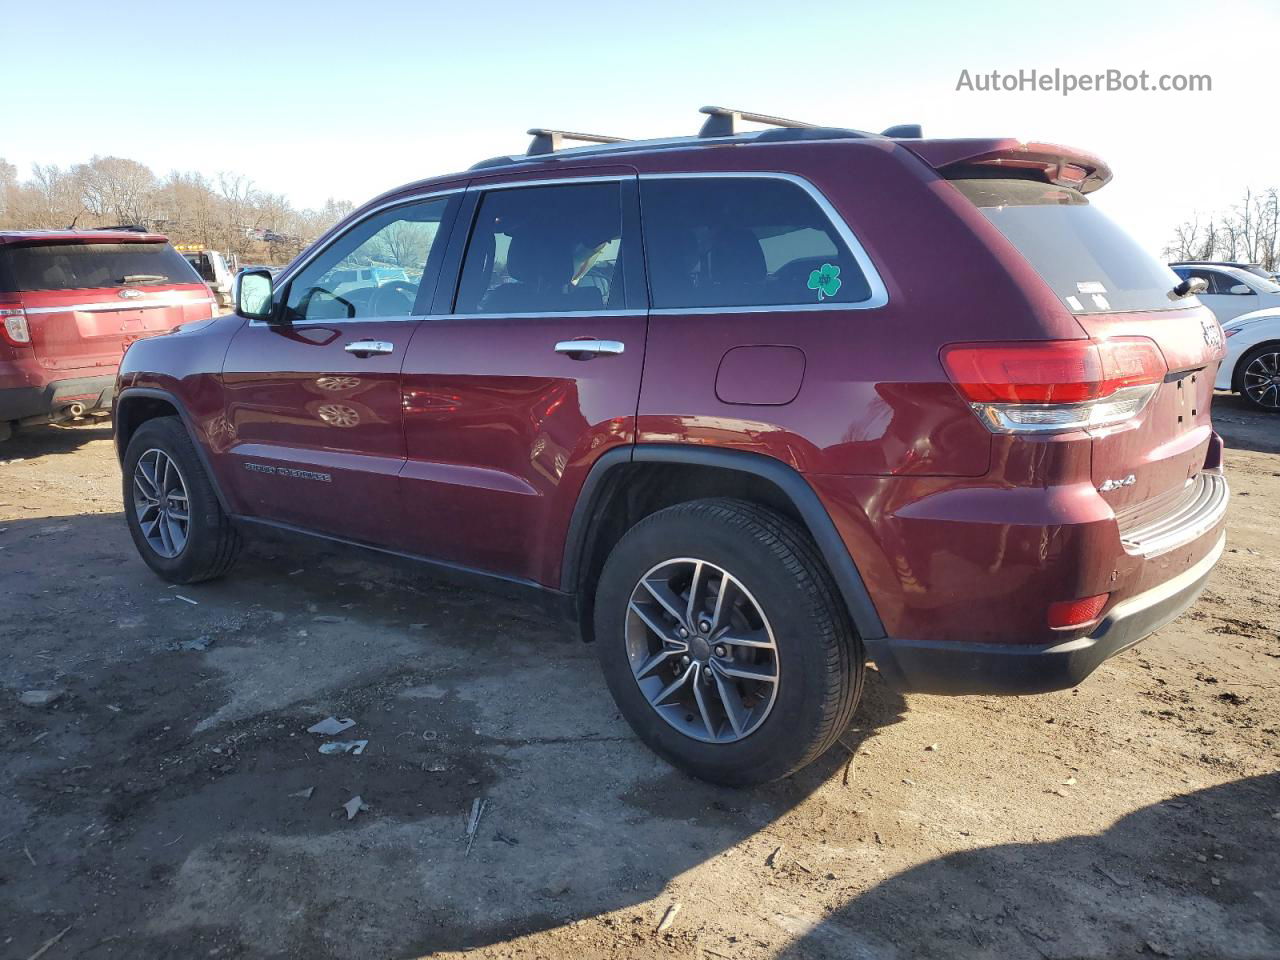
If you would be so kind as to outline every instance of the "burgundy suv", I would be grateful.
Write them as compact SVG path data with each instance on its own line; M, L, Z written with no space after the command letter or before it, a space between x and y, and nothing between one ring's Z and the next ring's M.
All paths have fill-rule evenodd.
M568 133L537 130L530 151L381 195L329 232L278 276L247 270L238 279L237 312L133 345L121 368L115 421L128 523L142 557L162 577L182 584L223 575L235 560L242 530L264 526L304 532L479 574L555 602L596 645L607 684L638 736L669 761L709 781L744 784L782 776L817 758L851 721L869 658L897 689L938 693L1029 693L1067 688L1183 611L1197 596L1223 549L1227 490L1209 404L1223 341L1219 325L1186 285L1089 204L1111 173L1099 159L1070 148L1005 139L927 140L909 127L874 135L713 109L700 136L560 149ZM744 134L734 124L744 116L776 127Z

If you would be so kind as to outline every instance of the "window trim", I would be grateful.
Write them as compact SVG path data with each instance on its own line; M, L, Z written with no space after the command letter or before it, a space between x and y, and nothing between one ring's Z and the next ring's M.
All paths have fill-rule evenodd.
M639 181L671 179L764 179L781 180L795 184L808 194L846 245L868 284L869 294L867 299L853 303L811 302L800 303L714 307L683 307L649 308L650 315L664 316L677 315L718 315L744 313L770 313L806 311L856 310L875 309L887 305L889 300L886 286L866 251L844 219L825 196L811 181L797 174L768 171L726 171L721 172L653 173L639 173Z

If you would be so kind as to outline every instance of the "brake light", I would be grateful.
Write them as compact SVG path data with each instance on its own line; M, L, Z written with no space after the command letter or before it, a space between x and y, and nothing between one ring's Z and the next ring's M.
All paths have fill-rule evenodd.
M1097 620L1110 594L1106 593L1078 599L1051 603L1048 608L1047 618L1048 626L1054 629L1071 629L1086 626Z
M940 357L951 380L987 427L997 433L1053 433L1113 425L1133 417L1143 409L1168 371L1157 345L1147 338L1117 338L1104 340L966 343L944 346Z
M5 341L14 346L25 346L31 342L30 331L25 313L21 308L0 308L0 333Z

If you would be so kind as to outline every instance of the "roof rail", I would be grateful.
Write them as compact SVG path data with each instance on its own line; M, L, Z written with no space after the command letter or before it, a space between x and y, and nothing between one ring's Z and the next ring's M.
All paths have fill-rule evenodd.
M699 112L709 115L699 131L698 136L703 138L735 136L737 123L744 120L776 127L797 128L814 128L816 124L717 106L703 106Z
M526 131L534 138L526 152L529 156L553 153L562 148L562 142L566 140L605 144L610 143L623 142L626 138L542 128L533 128Z

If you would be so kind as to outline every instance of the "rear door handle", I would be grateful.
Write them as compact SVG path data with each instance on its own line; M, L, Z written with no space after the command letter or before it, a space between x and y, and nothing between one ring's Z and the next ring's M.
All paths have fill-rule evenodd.
M386 341L372 340L359 340L346 344L345 351L361 358L367 357L371 355L386 355L394 352L394 344Z
M579 339L559 341L555 346L555 352L566 355L578 360L587 360L599 356L616 356L624 353L625 343L615 340Z

